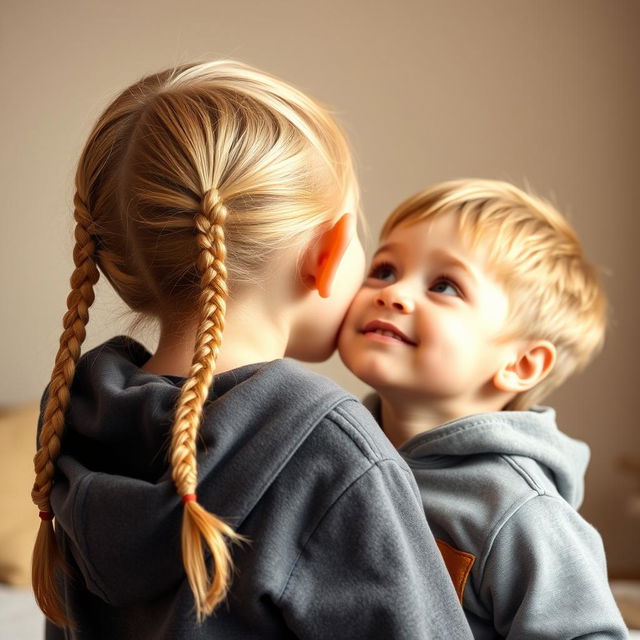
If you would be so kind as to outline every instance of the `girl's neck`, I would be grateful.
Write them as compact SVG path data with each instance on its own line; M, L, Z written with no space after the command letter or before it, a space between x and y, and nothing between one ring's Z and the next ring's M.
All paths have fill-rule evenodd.
M273 316L265 318L257 309L249 310L235 305L233 313L228 307L221 348L216 363L215 373L220 373L253 363L270 361L283 357L288 339L287 327L278 322ZM195 349L197 321L183 321L178 322L162 321L158 346L155 353L141 368L146 372L158 375L169 375L187 378L191 367Z

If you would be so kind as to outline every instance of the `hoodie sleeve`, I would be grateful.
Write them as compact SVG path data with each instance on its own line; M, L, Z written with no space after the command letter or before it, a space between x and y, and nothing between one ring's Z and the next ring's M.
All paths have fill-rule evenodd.
M600 535L573 508L559 497L540 495L529 500L508 517L497 533L487 558L480 587L483 601L492 603L494 624L501 637L517 640L619 639L628 638L628 633L611 593L607 580L605 556Z
M414 640L438 638L459 639L472 637L436 545L423 517L410 473L392 460L382 460L372 465L354 481L330 507L302 549L280 598L280 603L288 626L301 639L330 638L334 640L360 638L374 639L409 638Z

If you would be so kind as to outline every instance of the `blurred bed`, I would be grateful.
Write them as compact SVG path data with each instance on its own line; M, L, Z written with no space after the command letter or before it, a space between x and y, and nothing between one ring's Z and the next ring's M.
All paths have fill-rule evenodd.
M0 640L41 640L44 636L44 619L36 604L31 591L28 587L13 587L6 585L0 585Z

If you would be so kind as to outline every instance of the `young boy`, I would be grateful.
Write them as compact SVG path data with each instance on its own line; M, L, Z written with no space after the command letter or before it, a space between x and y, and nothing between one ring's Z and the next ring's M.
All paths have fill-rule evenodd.
M552 639L579 638L627 638L627 632L608 587L603 547L598 532L576 513L583 496L583 477L589 457L588 447L558 431L553 410L535 404L590 359L602 344L607 304L593 267L584 260L578 240L567 222L549 205L507 183L485 180L459 180L433 186L402 203L387 220L368 277L352 303L341 332L339 346L342 359L356 375L375 389L378 395L368 399L370 409L413 470L420 487L426 514L476 638Z

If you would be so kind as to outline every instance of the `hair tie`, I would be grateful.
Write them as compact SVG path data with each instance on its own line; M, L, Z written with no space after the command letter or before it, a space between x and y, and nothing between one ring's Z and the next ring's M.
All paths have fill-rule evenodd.
M189 502L194 502L198 499L195 493L190 493L182 496L182 503L186 505Z
M44 521L50 521L54 519L54 514L53 512L45 511L40 511L39 514L40 519Z

